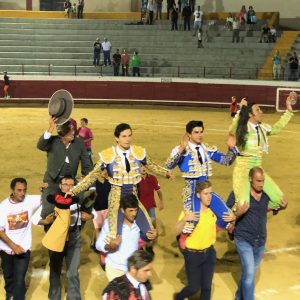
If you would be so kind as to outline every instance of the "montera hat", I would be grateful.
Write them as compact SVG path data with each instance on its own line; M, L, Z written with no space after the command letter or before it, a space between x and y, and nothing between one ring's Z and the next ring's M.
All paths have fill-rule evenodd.
M61 125L68 121L71 115L74 104L72 95L66 90L63 89L56 91L52 96L49 101L48 108L49 115L56 118L57 119L56 124L57 125Z

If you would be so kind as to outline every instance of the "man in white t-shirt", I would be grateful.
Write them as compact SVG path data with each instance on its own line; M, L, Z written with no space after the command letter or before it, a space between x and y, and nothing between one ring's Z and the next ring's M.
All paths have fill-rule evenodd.
M201 29L202 28L203 20L203 11L200 10L200 6L198 6L196 11L194 13L194 32L193 36L195 36L197 31Z
M12 300L21 300L25 299L25 278L29 263L32 241L31 216L32 218L33 213L41 204L41 195L26 195L27 189L27 181L23 178L14 178L11 182L10 186L11 190L11 195L0 203L0 250L1 262L5 283L6 299Z
M103 52L104 58L104 65L106 66L108 65L106 64L111 65L110 53L111 51L112 46L110 41L106 38L105 38L101 45L102 45Z

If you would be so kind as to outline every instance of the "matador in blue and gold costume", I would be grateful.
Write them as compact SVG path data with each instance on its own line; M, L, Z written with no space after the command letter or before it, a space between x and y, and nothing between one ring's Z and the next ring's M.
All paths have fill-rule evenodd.
M103 170L106 169L108 174L108 180L111 185L111 189L108 200L108 216L110 233L109 234L110 238L115 238L117 234L122 234L123 214L119 212L119 205L121 197L127 194L135 194L137 197L137 185L141 180L141 174L140 169L142 165L146 165L149 170L158 175L168 176L168 170L152 162L145 149L139 146L133 145L126 150L122 149L119 144L98 153L100 157L93 170L76 186L72 189L72 193L75 195L85 190L97 180ZM135 220L144 236L148 230L152 230L153 226L150 218L144 206L139 201L139 208L137 216ZM131 131L130 125L126 124L130 127L126 129Z
M183 197L184 211L200 212L200 201L196 195L195 188L197 183L203 180L207 180L212 174L212 161L228 166L234 161L237 153L236 149L233 144L228 150L227 154L220 153L216 146L212 146L202 143L202 138L204 126L202 121L190 121L186 126L186 141L173 149L166 163L166 168L172 169L178 166L185 181L185 185L183 189ZM217 194L213 193L210 208L215 213L218 218L217 223L219 227L225 228L227 224L222 218L223 214L227 212L228 209L221 198ZM183 230L183 233L191 233L196 225L196 222L187 222Z

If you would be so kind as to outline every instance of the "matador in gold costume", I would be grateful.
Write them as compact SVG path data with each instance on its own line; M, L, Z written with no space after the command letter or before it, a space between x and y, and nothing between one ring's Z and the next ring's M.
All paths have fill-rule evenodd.
M122 234L123 215L119 212L119 206L120 198L127 194L135 194L137 197L137 185L141 179L141 174L140 169L141 165L146 165L149 170L156 174L168 177L170 172L166 169L152 162L148 155L146 155L146 150L139 146L131 145L132 139L132 131L130 125L122 123L115 127L114 135L117 143L117 145L104 150L99 153L100 158L91 172L76 186L72 189L72 193L75 195L85 190L97 180L103 170L106 169L108 174L108 179L111 185L111 189L108 201L109 210L108 214L110 234L108 235L112 238L115 238L117 234ZM143 235L148 231L153 229L151 220L144 206L139 201L139 209L136 221Z

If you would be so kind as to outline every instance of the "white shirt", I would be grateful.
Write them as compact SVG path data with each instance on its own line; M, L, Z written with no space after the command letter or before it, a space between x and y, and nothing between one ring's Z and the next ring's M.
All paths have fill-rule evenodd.
M202 13L201 9L199 12L198 10L194 12L195 20L195 21L199 21L202 22L203 11Z
M16 244L22 247L26 251L31 249L32 243L32 229L31 220L33 213L41 204L41 195L26 195L22 202L15 202L10 198L5 199L0 205L0 230L5 232L8 237ZM14 254L11 248L4 242L0 238L0 249L10 254Z
M130 150L131 149L125 150L120 149L120 147L118 146L115 147L117 155L119 155L121 159L122 163L122 164L126 169L125 157L124 153L125 153L128 160L129 160Z
M103 51L110 51L110 50L112 46L110 42L109 41L105 42L106 41L102 42L102 47Z
M110 253L105 249L106 242L105 240L109 232L109 226L108 219L106 219L103 226L95 245L97 250L107 253L106 260L106 264L107 264L114 268L122 271L127 272L128 269L127 264L127 260L132 254L135 250L138 250L138 244L140 236L140 229L137 225L135 221L130 228L127 224L123 224L122 231L122 240L119 247L117 251Z
M194 152L197 154L197 151L196 147L199 147L199 151L202 158L202 161L205 162L206 160L205 152L201 144L199 145L194 144L190 142L188 142L189 148Z

